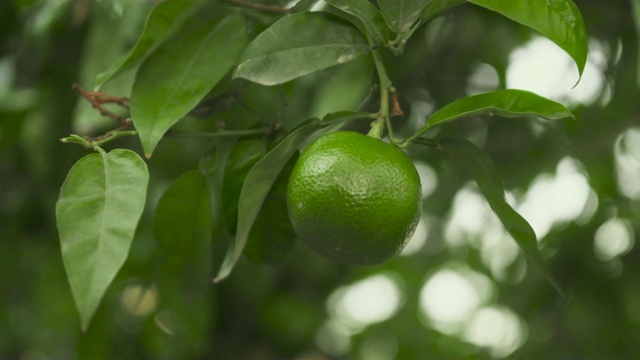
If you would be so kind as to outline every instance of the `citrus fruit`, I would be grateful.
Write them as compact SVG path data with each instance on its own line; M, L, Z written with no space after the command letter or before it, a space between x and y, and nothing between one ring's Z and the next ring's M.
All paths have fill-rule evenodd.
M421 188L419 176L410 159L397 147L372 137L349 131L339 131L321 137L306 148L296 163L289 180L287 191L287 207L294 230L299 239L312 249L335 260L356 265L373 265L381 263L398 254L411 238L419 218L421 202Z

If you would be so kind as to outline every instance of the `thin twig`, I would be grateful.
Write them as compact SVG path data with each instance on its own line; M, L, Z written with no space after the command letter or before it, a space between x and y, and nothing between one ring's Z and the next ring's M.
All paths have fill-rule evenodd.
M94 108L98 109L101 115L109 117L120 125L124 125L127 121L128 117L119 116L104 108L102 105L111 103L119 105L129 110L129 99L125 97L118 97L103 93L100 92L88 91L84 89L75 82L71 88L91 103Z

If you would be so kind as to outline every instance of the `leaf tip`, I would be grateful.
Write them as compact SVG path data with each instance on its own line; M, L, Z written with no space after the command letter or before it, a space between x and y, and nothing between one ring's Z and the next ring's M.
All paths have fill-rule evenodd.
M151 159L152 155L152 154L150 151L149 153L145 152L145 158L147 159Z

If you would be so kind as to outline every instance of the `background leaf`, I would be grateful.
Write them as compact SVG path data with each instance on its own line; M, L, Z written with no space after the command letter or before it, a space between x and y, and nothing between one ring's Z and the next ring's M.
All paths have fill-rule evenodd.
M419 15L421 19L427 20L435 16L441 12L458 5L463 4L467 2L467 0L430 0L424 7L421 11Z
M527 91L507 89L488 93L480 94L459 99L443 107L432 114L427 121L427 124L417 132L419 134L435 126L461 118L478 115L487 115L498 116L508 118L516 118L528 115L534 115L545 119L554 120L569 118L574 118L574 115L563 105L535 94Z
M300 127L291 133L268 153L251 169L244 182L240 196L238 214L238 223L235 240L229 249L214 281L219 282L228 276L244 250L250 231L267 196L281 171L290 157L297 151L298 147L307 137L320 128L319 123L315 122Z
M391 30L392 30L397 34L407 31L419 17L421 11L429 0L378 0L378 4L387 23Z
M248 42L244 19L238 15L230 15L221 20L217 18L210 18L206 21L200 21L171 38L146 60L139 70L133 87L131 99L131 117L138 131L146 156L150 157L157 144L167 130L190 111L236 63L238 57Z
M523 1L501 0L468 0L469 2L499 13L517 22L537 31L554 42L569 54L576 64L581 77L586 63L588 48L588 41L582 16L579 10L571 0L543 0Z
M389 39L389 32L383 16L368 0L328 0L327 2L337 8L345 12L354 16L360 20L360 24L364 33L370 38L372 44L376 45L385 45Z
M227 161L224 171L224 178L222 188L222 204L224 211L229 232L234 236L236 232L238 215L238 205L243 184L247 175L251 169L266 153L266 142L261 138L240 139L236 144Z
M439 143L439 148L447 153L460 163L471 173L490 206L504 226L530 260L540 271L553 287L564 297L564 292L561 286L554 276L547 267L538 250L536 235L530 224L505 201L504 189L495 164L483 151L474 144L464 139L458 138L444 138Z
M243 252L245 256L257 263L280 263L286 256L296 240L296 236L288 216L288 212L286 198L286 194L289 177L298 158L298 154L294 153L278 176L271 190L268 194L252 228L246 245Z
M98 88L108 81L113 77L137 64L162 43L167 37L173 33L192 15L196 8L194 5L197 0L169 0L156 4L147 17L144 29L133 48L131 50L121 62L117 63L111 68L96 77L96 86Z
M207 289L212 265L211 242L212 237L211 228L211 210L209 194L209 186L205 177L195 169L184 174L174 181L163 193L156 207L156 214L153 224L154 235L162 250L165 263L170 273L180 275L183 289L187 295L198 294Z
M349 24L342 21L334 16L317 12L306 12L287 16L279 20L252 41L242 55L235 73L235 77L245 78L251 81L265 85L276 85L333 66L350 61L368 52L369 49L365 40L357 29Z
M56 206L56 217L64 263L76 306L80 315L82 327L86 329L106 290L127 258L129 250L136 228L144 207L149 176L146 164L135 152L119 149L106 153L100 148L98 154L91 154L82 158L71 168L63 185Z

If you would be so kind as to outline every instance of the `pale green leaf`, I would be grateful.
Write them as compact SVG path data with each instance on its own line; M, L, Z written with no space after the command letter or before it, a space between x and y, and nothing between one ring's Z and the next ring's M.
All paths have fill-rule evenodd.
M82 328L86 329L108 287L127 258L130 246L139 220L144 208L149 174L145 163L135 152L119 149L106 153L99 148L99 154L90 154L79 160L70 170L62 186L56 206L56 219L60 238L62 255L72 292L81 320Z

